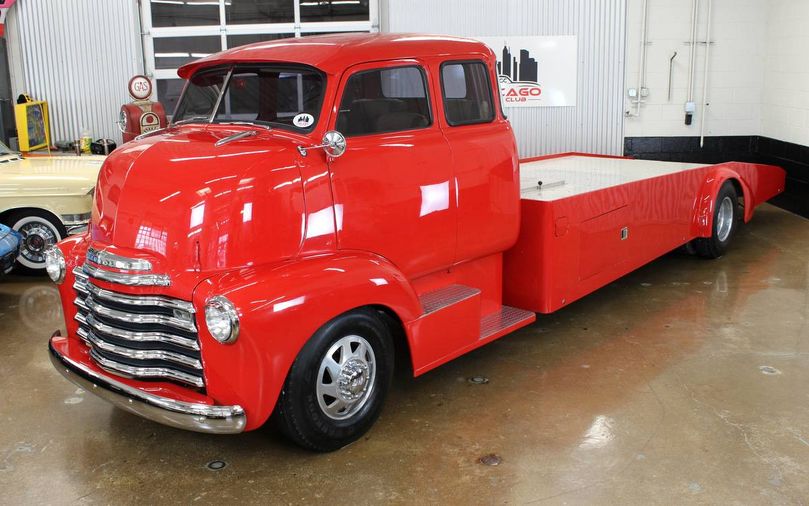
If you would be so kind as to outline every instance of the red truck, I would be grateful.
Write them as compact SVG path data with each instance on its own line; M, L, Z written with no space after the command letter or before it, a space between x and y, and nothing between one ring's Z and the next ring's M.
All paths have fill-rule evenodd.
M188 64L178 71L187 83L169 128L124 145L109 157L99 174L89 232L63 241L48 252L48 273L59 284L68 335L53 334L49 347L54 366L71 381L123 409L167 425L208 433L237 433L258 428L272 418L287 436L304 447L325 452L344 446L367 431L380 413L396 362L408 364L416 376L534 321L535 314L555 311L673 249L686 245L707 258L722 256L741 222L750 220L755 207L784 189L784 172L778 167L740 163L710 165L656 162L573 154L519 160L513 132L500 103L493 52L480 42L448 36L351 34L283 40L235 48Z

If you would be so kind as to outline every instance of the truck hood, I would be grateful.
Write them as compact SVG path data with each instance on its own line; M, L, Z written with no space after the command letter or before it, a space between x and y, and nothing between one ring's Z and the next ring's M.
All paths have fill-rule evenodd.
M260 130L256 136L215 146L216 142L245 129L228 129L222 126L200 127L185 126L177 130L126 144L110 155L99 176L90 228L92 246L113 250L125 256L149 257L156 271L172 274L221 270L290 258L299 252L303 236L304 202L296 140L287 134Z
M106 157L100 156L64 156L19 158L15 156L0 156L0 197L51 196L84 195L88 193L96 183L97 176Z

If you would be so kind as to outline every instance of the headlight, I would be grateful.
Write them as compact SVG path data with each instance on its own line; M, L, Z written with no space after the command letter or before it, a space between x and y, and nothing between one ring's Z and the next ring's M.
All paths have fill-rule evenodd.
M235 306L226 298L222 296L214 296L208 300L205 306L205 319L207 327L211 335L220 343L227 344L235 342L238 337L239 331L239 318Z
M45 256L46 271L49 276L55 283L60 284L64 281L66 270L66 264L65 259L60 249L55 244L46 250L44 254Z

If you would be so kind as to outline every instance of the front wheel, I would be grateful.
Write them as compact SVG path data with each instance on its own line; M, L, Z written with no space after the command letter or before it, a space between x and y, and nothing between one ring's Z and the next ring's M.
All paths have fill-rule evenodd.
M713 219L712 236L705 238L696 238L693 243L694 248L700 256L712 259L718 258L725 254L736 231L742 220L742 212L738 200L738 195L734 186L730 181L726 181L721 187L716 198Z
M392 379L394 364L393 344L388 328L373 311L364 309L347 313L334 319L319 329L305 345L292 365L275 410L274 418L281 431L294 442L306 448L323 452L336 450L360 438L373 424L379 415Z
M45 267L45 251L51 246L56 244L67 235L65 227L46 212L37 209L15 212L9 217L8 224L12 229L20 233L23 238L17 262L18 270L25 272L41 272Z

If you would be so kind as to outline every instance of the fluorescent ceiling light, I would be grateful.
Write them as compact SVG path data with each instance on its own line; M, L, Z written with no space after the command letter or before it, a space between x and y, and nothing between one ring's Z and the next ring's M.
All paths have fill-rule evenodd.
M360 4L360 0L323 0L321 1L309 1L300 3L301 6L317 6L340 5L355 5Z
M219 6L220 2L216 1L210 1L176 0L151 0L151 3L156 4L186 5L189 6ZM225 2L226 7L232 5L232 2L233 1L229 0Z

